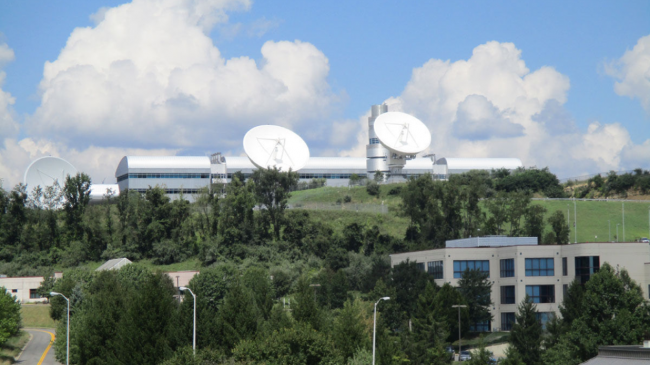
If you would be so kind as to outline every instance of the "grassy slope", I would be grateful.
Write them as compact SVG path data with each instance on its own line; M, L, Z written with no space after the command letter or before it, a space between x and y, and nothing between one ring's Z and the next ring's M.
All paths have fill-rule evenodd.
M338 226L343 226L349 222L365 222L379 225L383 231L402 237L408 223L408 219L395 216L401 199L397 196L391 196L386 193L393 185L384 185L382 189L380 198L369 196L364 187L344 188L327 187L294 192L289 204L298 205L312 209L312 215L323 217L324 221L329 221ZM611 220L611 238L615 241L616 229L616 224L620 222L619 229L620 240L623 241L622 208L622 202L590 201L577 201L578 242L608 241L609 236L607 220ZM626 202L625 207L625 238L628 242L642 237L649 237L649 216L650 202ZM355 204L380 206L382 202L389 207L389 214L377 214L355 213L354 210L348 211L330 211L330 206L336 206L337 199L341 199L346 195L351 196L352 200L351 206ZM571 235L571 242L574 242L574 206L572 201L549 201L533 201L533 204L538 204L548 208L547 217L557 210L561 210L566 215L568 205L570 209ZM319 210L319 208L327 205L326 210Z
M50 306L45 304L26 304L21 306L21 314L23 322L23 327L30 328L55 328L55 322L51 319L50 314Z
M16 336L9 338L7 342L4 345L0 346L0 365L11 364L15 363L15 357L21 352L22 348L26 345L30 338L29 333L24 331L20 331Z

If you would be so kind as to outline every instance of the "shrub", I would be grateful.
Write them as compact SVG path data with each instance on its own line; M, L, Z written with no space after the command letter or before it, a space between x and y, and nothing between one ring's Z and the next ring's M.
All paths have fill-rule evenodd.
M344 202L346 203L350 203L352 200L352 198L348 195L347 194L344 198Z
M378 183L374 181L369 181L366 186L366 190L369 195L374 196L379 196L380 192L380 187Z

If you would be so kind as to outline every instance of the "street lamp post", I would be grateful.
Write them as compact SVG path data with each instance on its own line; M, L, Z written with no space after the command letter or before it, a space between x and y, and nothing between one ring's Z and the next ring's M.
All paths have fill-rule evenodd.
M620 223L617 223L616 228L616 242L619 242L618 225L619 227Z
M383 300L390 300L390 297L382 297L374 304L374 308L373 327L373 350L372 365L375 365L375 355L376 335L376 311L378 303Z
M194 311L193 314L193 354L195 357L196 347L196 297L194 293L192 292L190 288L186 287L180 287L179 289L182 291L189 291L193 298Z
M466 305L452 305L452 308L458 308L458 317L459 325L458 323L459 341L459 353L458 351L459 356L459 360L460 362L461 346L461 323L460 310L461 308L465 308L468 306Z
M69 299L62 294L57 292L50 292L50 296L60 296L64 298L67 302L67 325L66 346L66 365L69 365L69 347L70 315L70 304Z

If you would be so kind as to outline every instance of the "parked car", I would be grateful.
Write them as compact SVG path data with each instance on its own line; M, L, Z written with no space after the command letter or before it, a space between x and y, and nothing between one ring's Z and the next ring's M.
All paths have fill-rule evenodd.
M467 361L471 359L471 352L469 351L461 351L459 359L459 361Z
M650 241L647 237L643 237L642 239L641 237L641 242L644 243L650 243Z

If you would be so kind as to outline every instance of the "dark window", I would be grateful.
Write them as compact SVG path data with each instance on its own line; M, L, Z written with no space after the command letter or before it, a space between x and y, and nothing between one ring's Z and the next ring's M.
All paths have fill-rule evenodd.
M538 312L536 315L537 320L541 323L543 329L546 329L546 324L555 317L555 313L553 312Z
M164 189L165 193L168 194L197 194L202 190L198 189ZM130 189L130 190L138 192L142 194L147 193L145 192L149 189Z
M586 256L584 257L575 257L575 274L582 284L586 283L589 279L592 274L598 272L600 265L599 260L599 256Z
M514 325L515 321L515 314L516 313L512 312L501 313L501 330L504 331L508 331L512 330L512 326Z
M423 271L425 271L425 264L423 263L416 263L416 265L418 269L418 270Z
M526 276L554 276L554 262L553 258L527 258L525 260Z
M487 321L476 322L471 324L470 327L470 331L473 332L489 332L490 330L490 321L486 320Z
M568 285L566 284L564 284L563 287L563 297L566 298L567 293L568 289Z
M42 297L37 293L37 289L30 289L30 298L33 299L37 299Z
M380 144L380 142L378 138L370 138L369 140L369 144Z
M515 267L514 259L504 259L500 260L500 276L503 277L514 277L515 275Z
M526 293L530 299L534 303L555 303L555 289L554 285L526 285Z
M483 272L488 274L489 278L489 260L470 260L468 261L454 261L453 266L454 264L454 278L461 278L463 273L466 270L473 270L477 269Z
M16 293L19 291L16 289L12 289L12 293Z
M515 304L515 286L501 286L501 304Z
M433 276L434 279L443 279L443 261L431 261L433 262L428 262L428 273Z
M562 259L562 268L563 276L568 276L568 267L567 258L565 257L563 258Z

